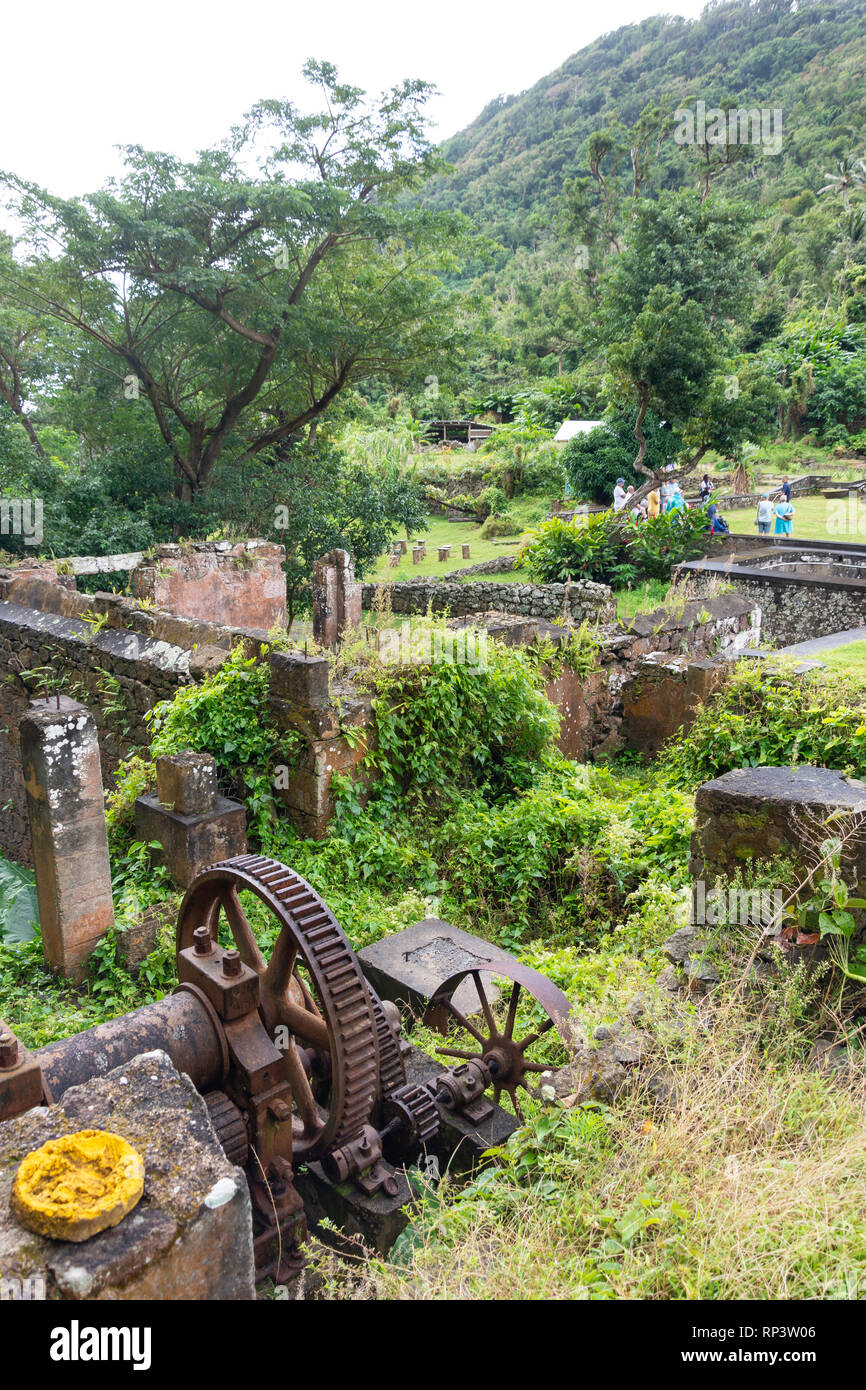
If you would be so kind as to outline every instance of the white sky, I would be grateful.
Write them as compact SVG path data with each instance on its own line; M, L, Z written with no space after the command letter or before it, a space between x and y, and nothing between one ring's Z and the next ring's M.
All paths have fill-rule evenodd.
M508 0L273 0L69 0L20 0L3 8L0 83L0 165L63 196L89 192L121 167L115 145L136 143L189 158L197 149L217 142L256 99L287 96L305 108L307 91L299 72L308 56L334 61L345 81L376 92L406 77L422 77L442 93L430 103L435 139L444 139L468 124L495 95L525 90L599 35L659 12L698 16L706 0L608 0L602 5L572 0L544 0L539 4Z

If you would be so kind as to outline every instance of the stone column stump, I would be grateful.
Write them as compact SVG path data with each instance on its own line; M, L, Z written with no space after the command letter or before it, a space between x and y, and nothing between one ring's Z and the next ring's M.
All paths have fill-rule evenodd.
M313 569L313 636L323 646L337 646L345 629L360 626L362 609L362 587L355 579L353 563L348 551L335 549L315 561Z
M135 834L144 842L157 841L162 848L158 856L179 888L186 888L200 871L214 863L246 852L245 810L241 804L220 795L217 788L215 760L209 755L189 751L157 758L157 794L145 794L135 800Z
M65 696L32 702L21 720L19 734L45 961L52 969L78 982L84 977L90 953L112 925L114 920L101 769L96 724L87 707Z

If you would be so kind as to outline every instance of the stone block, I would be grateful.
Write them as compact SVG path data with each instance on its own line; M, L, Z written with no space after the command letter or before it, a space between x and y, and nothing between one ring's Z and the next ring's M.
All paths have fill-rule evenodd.
M844 816L866 816L866 785L835 770L808 766L794 767L764 766L732 771L701 786L696 793L695 824L691 841L690 871L694 880L710 885L727 880L756 861L765 860L785 852L801 870L815 860L817 847L828 835L844 833L845 820L827 822L832 813L842 812ZM866 882L866 840L862 831L849 844L842 862L848 882L862 887Z
M150 794L137 798L135 804L135 825L137 838L144 842L158 841L161 852L154 852L158 862L164 863L175 883L184 889L200 871L214 863L246 852L246 819L243 805L218 795L212 810L203 815L185 815L163 806L156 795Z
M164 805L186 816L197 816L205 814L213 809L218 793L216 761L212 755L188 751L177 754L158 756L156 760L157 788L158 799Z
M118 936L118 951L130 973L135 976L146 957L156 948L161 928L168 925L174 926L177 915L177 904L170 900L154 904L145 910L133 923L124 925Z
M96 727L88 708L62 695L47 702L33 701L22 718L18 729L45 959L51 968L78 981L85 975L88 957L114 921L100 758Z
M0 1270L5 1278L39 1279L49 1300L232 1300L255 1299L251 1205L245 1175L227 1159L211 1125L207 1108L187 1076L178 1073L164 1052L148 1052L105 1075L68 1090L57 1104L40 1107L0 1124ZM79 1244L45 1238L21 1227L10 1210L9 1197L15 1174L24 1156L47 1141L83 1129L105 1129L126 1139L145 1159L145 1189L140 1203L116 1226Z
M305 1213L309 1228L324 1240L349 1254L357 1254L357 1240L362 1241L365 1247L384 1257L409 1221L408 1205L412 1202L414 1195L404 1173L398 1170L394 1174L399 1190L392 1198L381 1191L369 1196L349 1182L335 1185L326 1178L320 1164L312 1160L297 1174L295 1186L304 1203ZM340 1227L342 1237L319 1225L324 1218Z
M461 550L463 559L470 559L470 552L471 548L469 543L462 543Z
M219 670L228 658L229 651L211 643L205 643L197 647L190 656L189 668L190 674L194 679L199 680Z
M339 642L344 630L360 626L362 611L362 587L355 580L353 563L348 551L335 549L315 561L313 568L313 635L322 645L333 646Z
M357 954L362 970L382 998L393 1001L405 1012L414 1017L426 1012L430 997L447 978L474 963L510 959L502 949L432 916L363 949ZM457 1007L474 1014L480 1011L480 1001L473 980L463 980L452 997ZM499 993L491 978L481 975L482 985L489 1000L495 1003ZM427 1020L434 1027L447 1027L448 1013L443 1009Z
M308 656L300 652L288 652L272 651L269 657L269 683L271 695L303 709L323 709L330 703L328 658L321 656Z

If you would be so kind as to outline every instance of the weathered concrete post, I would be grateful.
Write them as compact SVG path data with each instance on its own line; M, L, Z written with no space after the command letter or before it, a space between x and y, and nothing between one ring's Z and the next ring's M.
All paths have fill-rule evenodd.
M113 906L100 759L95 722L87 707L65 696L32 702L21 720L19 732L44 952L47 965L74 980L83 978L90 953L113 923Z
M313 569L313 636L321 645L332 646L338 642L346 628L360 626L362 607L362 586L355 581L354 568L350 555L345 550L335 549L315 561Z

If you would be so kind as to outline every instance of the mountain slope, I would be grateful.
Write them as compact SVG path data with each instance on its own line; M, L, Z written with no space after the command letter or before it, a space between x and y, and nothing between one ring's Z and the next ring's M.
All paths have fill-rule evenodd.
M650 100L672 109L702 100L708 105L782 108L782 153L770 156L759 147L725 175L726 187L757 181L761 201L767 204L820 187L825 173L845 154L866 155L866 0L725 0L709 6L697 21L661 15L602 36L523 94L493 100L472 124L443 146L444 154L455 167L452 175L428 185L424 197L437 205L455 207L472 216L483 230L510 247L533 244L540 226L549 225L565 179L586 172L586 138L614 116L630 125ZM677 144L671 135L660 152L661 187L698 181L690 150Z

